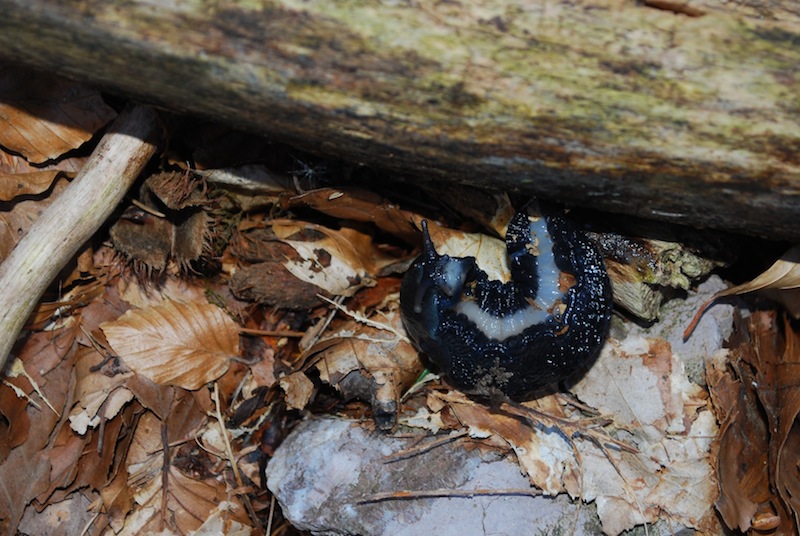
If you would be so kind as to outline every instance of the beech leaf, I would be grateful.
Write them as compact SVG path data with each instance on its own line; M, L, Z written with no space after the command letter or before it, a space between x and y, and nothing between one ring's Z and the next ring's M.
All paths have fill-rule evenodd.
M38 195L48 190L61 175L72 176L72 173L65 173L59 170L45 170L36 172L15 174L0 173L0 200L4 201L8 201L24 195Z
M285 261L284 267L298 279L316 286L335 296L352 296L361 288L375 285L375 278L382 269L397 260L384 254L374 245L370 236L359 231L345 227L335 230L308 223L286 222L273 222L272 229L282 242L291 246L301 259ZM312 231L320 236L315 240L295 240L290 238L303 231Z
M497 280L505 282L510 280L510 270L508 264L507 247L505 241L482 233L469 233L440 226L429 222L429 233L438 253L450 255L452 257L475 257L478 267L485 272L490 280Z
M722 297L743 294L759 290L788 291L800 288L800 245L796 245L787 251L765 271L749 282L729 288L718 293L700 307L691 323L684 332L684 338L688 339L705 311L718 299Z
M731 288L721 292L716 295L717 299L719 297L750 292L765 289L772 289L785 290L789 289L800 288L800 244L791 248L785 253L765 271L749 282Z
M222 376L229 368L230 358L238 354L239 348L238 326L223 310L211 304L166 302L164 304L127 312L116 321L103 323L101 327L113 349L132 370L157 384L179 386L192 391Z
M11 66L2 66L0 70L0 138L0 144L22 155L32 163L40 163L57 158L87 141L116 115L113 109L104 103L99 91L41 73L21 69Z

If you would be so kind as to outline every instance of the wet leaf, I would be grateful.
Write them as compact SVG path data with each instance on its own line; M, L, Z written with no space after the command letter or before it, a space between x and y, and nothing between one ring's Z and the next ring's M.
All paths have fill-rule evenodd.
M166 302L162 305L129 311L118 320L104 323L101 327L113 349L133 371L160 385L172 385L194 390L222 376L228 369L231 357L238 355L239 343L238 327L223 310L211 304Z

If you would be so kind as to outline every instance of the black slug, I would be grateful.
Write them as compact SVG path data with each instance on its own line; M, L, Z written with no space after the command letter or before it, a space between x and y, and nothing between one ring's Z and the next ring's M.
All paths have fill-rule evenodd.
M403 278L401 289L401 309L406 330L412 340L441 370L454 386L467 393L489 398L523 400L564 379L593 360L603 343L608 326L612 302L611 286L601 255L586 235L571 222L556 213L533 217L519 211L509 223L506 237L510 282L492 281L477 265L474 257L457 258L438 254L428 232L427 224L423 223L424 249Z

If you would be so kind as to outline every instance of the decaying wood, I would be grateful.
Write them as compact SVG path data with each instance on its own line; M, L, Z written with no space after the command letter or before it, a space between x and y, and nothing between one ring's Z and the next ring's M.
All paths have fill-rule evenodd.
M609 276L613 284L615 303L640 319L650 322L658 320L662 303L667 299L674 296L677 291L687 291L715 268L726 264L718 259L712 259L705 257L681 243L654 239L629 239L616 235L610 234L596 238L604 253Z
M76 178L50 205L34 223L12 252L0 265L0 331L0 370L2 370L18 334L44 291L64 266L108 218L156 150L155 140L159 126L155 112L145 107L137 106L125 109L114 122Z
M800 128L797 123L800 88L800 12L794 0L749 2L705 0L593 0L530 2L517 0L422 3L275 0L271 2L105 2L98 0L0 0L0 57L57 72L174 109L202 114L324 153L416 176L526 192L601 209L698 226L710 226L776 238L800 239Z

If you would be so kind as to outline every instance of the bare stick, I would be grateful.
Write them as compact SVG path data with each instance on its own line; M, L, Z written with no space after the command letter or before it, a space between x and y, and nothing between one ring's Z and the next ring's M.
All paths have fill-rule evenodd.
M0 371L4 368L8 356L20 331L42 294L63 267L98 229L116 207L156 150L158 123L155 111L141 106L129 106L119 115L76 178L43 213L0 266Z
M529 496L533 497L542 495L542 491L534 488L511 488L509 489L475 489L469 490L447 489L425 490L402 490L378 493L357 501L356 504L365 504L390 500L428 499L435 498L465 498L470 499L477 496Z

